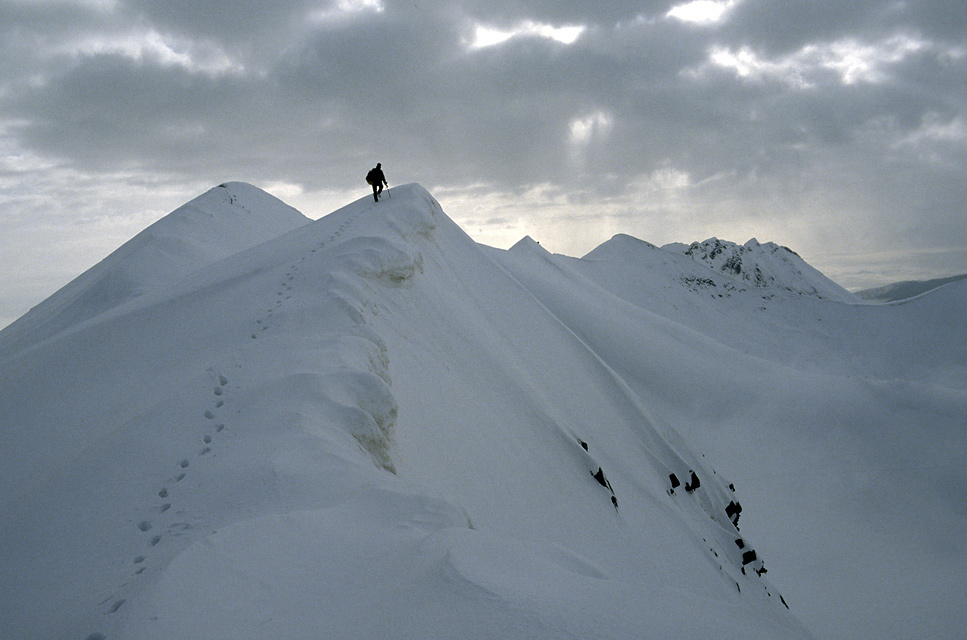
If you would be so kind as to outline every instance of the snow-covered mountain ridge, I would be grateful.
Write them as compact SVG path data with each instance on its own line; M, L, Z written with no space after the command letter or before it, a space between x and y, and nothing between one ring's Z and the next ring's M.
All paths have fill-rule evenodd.
M11 340L0 331L0 427L5 474L0 497L0 627L13 637L146 638L629 638L808 638L794 614L814 625L839 624L888 596L870 579L868 592L855 590L859 575L881 577L898 565L917 584L930 576L930 625L947 611L962 556L941 565L871 536L855 549L841 530L889 529L844 507L858 494L841 479L861 470L898 511L903 541L959 532L954 508L963 438L954 419L965 407L962 290L896 307L849 305L787 290L749 287L690 258L624 236L581 259L552 255L529 239L504 252L473 243L422 187L407 184L377 204L368 196L310 224L290 215L259 242L199 264L175 278L75 323ZM953 488L931 500L909 500L895 478ZM197 217L231 215L215 198ZM909 445L909 406L916 407L916 454ZM841 581L832 583L823 558L833 551ZM930 323L929 337L908 335L912 322ZM712 280L716 287L683 286L692 275ZM837 614L827 602L848 600L856 606ZM876 609L862 624L890 624ZM895 438L867 438L872 428ZM869 511L882 507L864 493Z
M810 296L844 302L857 302L856 297L809 265L794 251L771 242L761 244L754 238L741 245L713 237L702 242L694 242L687 246L677 243L664 246L664 250L677 251L717 271L731 276L740 282L759 288L780 288Z
M247 184L234 182L220 185L190 201L150 226L117 249L109 256L45 300L4 330L0 338L0 349L13 348L15 342L36 343L133 299L160 289L219 260L310 222L304 215L265 192Z

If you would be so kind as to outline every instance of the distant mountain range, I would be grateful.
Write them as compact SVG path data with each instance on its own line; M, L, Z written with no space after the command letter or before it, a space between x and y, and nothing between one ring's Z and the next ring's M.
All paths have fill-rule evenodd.
M912 298L945 285L967 279L967 274L923 281L904 281L856 292L857 297L866 301L887 303L900 301Z

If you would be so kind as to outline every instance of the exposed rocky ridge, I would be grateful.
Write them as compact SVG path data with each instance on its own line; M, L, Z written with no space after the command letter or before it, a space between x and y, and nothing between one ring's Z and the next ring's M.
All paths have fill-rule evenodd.
M818 298L847 302L856 302L855 296L806 263L799 255L790 249L771 242L760 243L754 238L741 245L713 237L702 242L692 242L681 253L717 271L728 275L740 281L759 288L779 288ZM668 250L679 250L682 245L665 245Z

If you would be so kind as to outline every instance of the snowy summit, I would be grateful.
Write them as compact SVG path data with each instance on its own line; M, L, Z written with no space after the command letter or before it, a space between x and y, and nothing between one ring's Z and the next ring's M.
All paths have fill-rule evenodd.
M0 422L4 476L0 498L0 625L6 637L105 640L278 638L763 639L824 637L851 624L891 625L890 598L921 598L927 608L920 637L936 637L964 614L949 605L967 565L962 546L940 563L913 544L897 559L898 540L932 544L957 533L956 491L924 501L912 485L964 486L964 433L952 420L967 415L967 355L964 344L967 282L955 283L902 305L864 305L782 246L751 241L741 246L717 240L661 248L621 235L580 259L552 254L528 237L508 251L477 245L418 184L397 187L377 204L369 195L315 222L251 185L227 182L161 219L0 333ZM841 532L874 531L860 547ZM906 516L892 535L887 525L896 511ZM900 567L908 581L883 588Z

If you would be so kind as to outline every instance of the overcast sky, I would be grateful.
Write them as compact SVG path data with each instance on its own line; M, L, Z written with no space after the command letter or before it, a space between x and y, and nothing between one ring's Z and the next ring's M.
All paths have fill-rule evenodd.
M696 0L561 0L0 0L0 326L6 325L159 217L220 182L240 179L264 188L315 219L366 193L363 175L379 160L391 184L421 182L475 240L503 248L529 234L553 252L580 256L620 231L657 244L721 238L743 243L752 237L785 245L850 289L967 272L967 13L962 0L850 0Z

